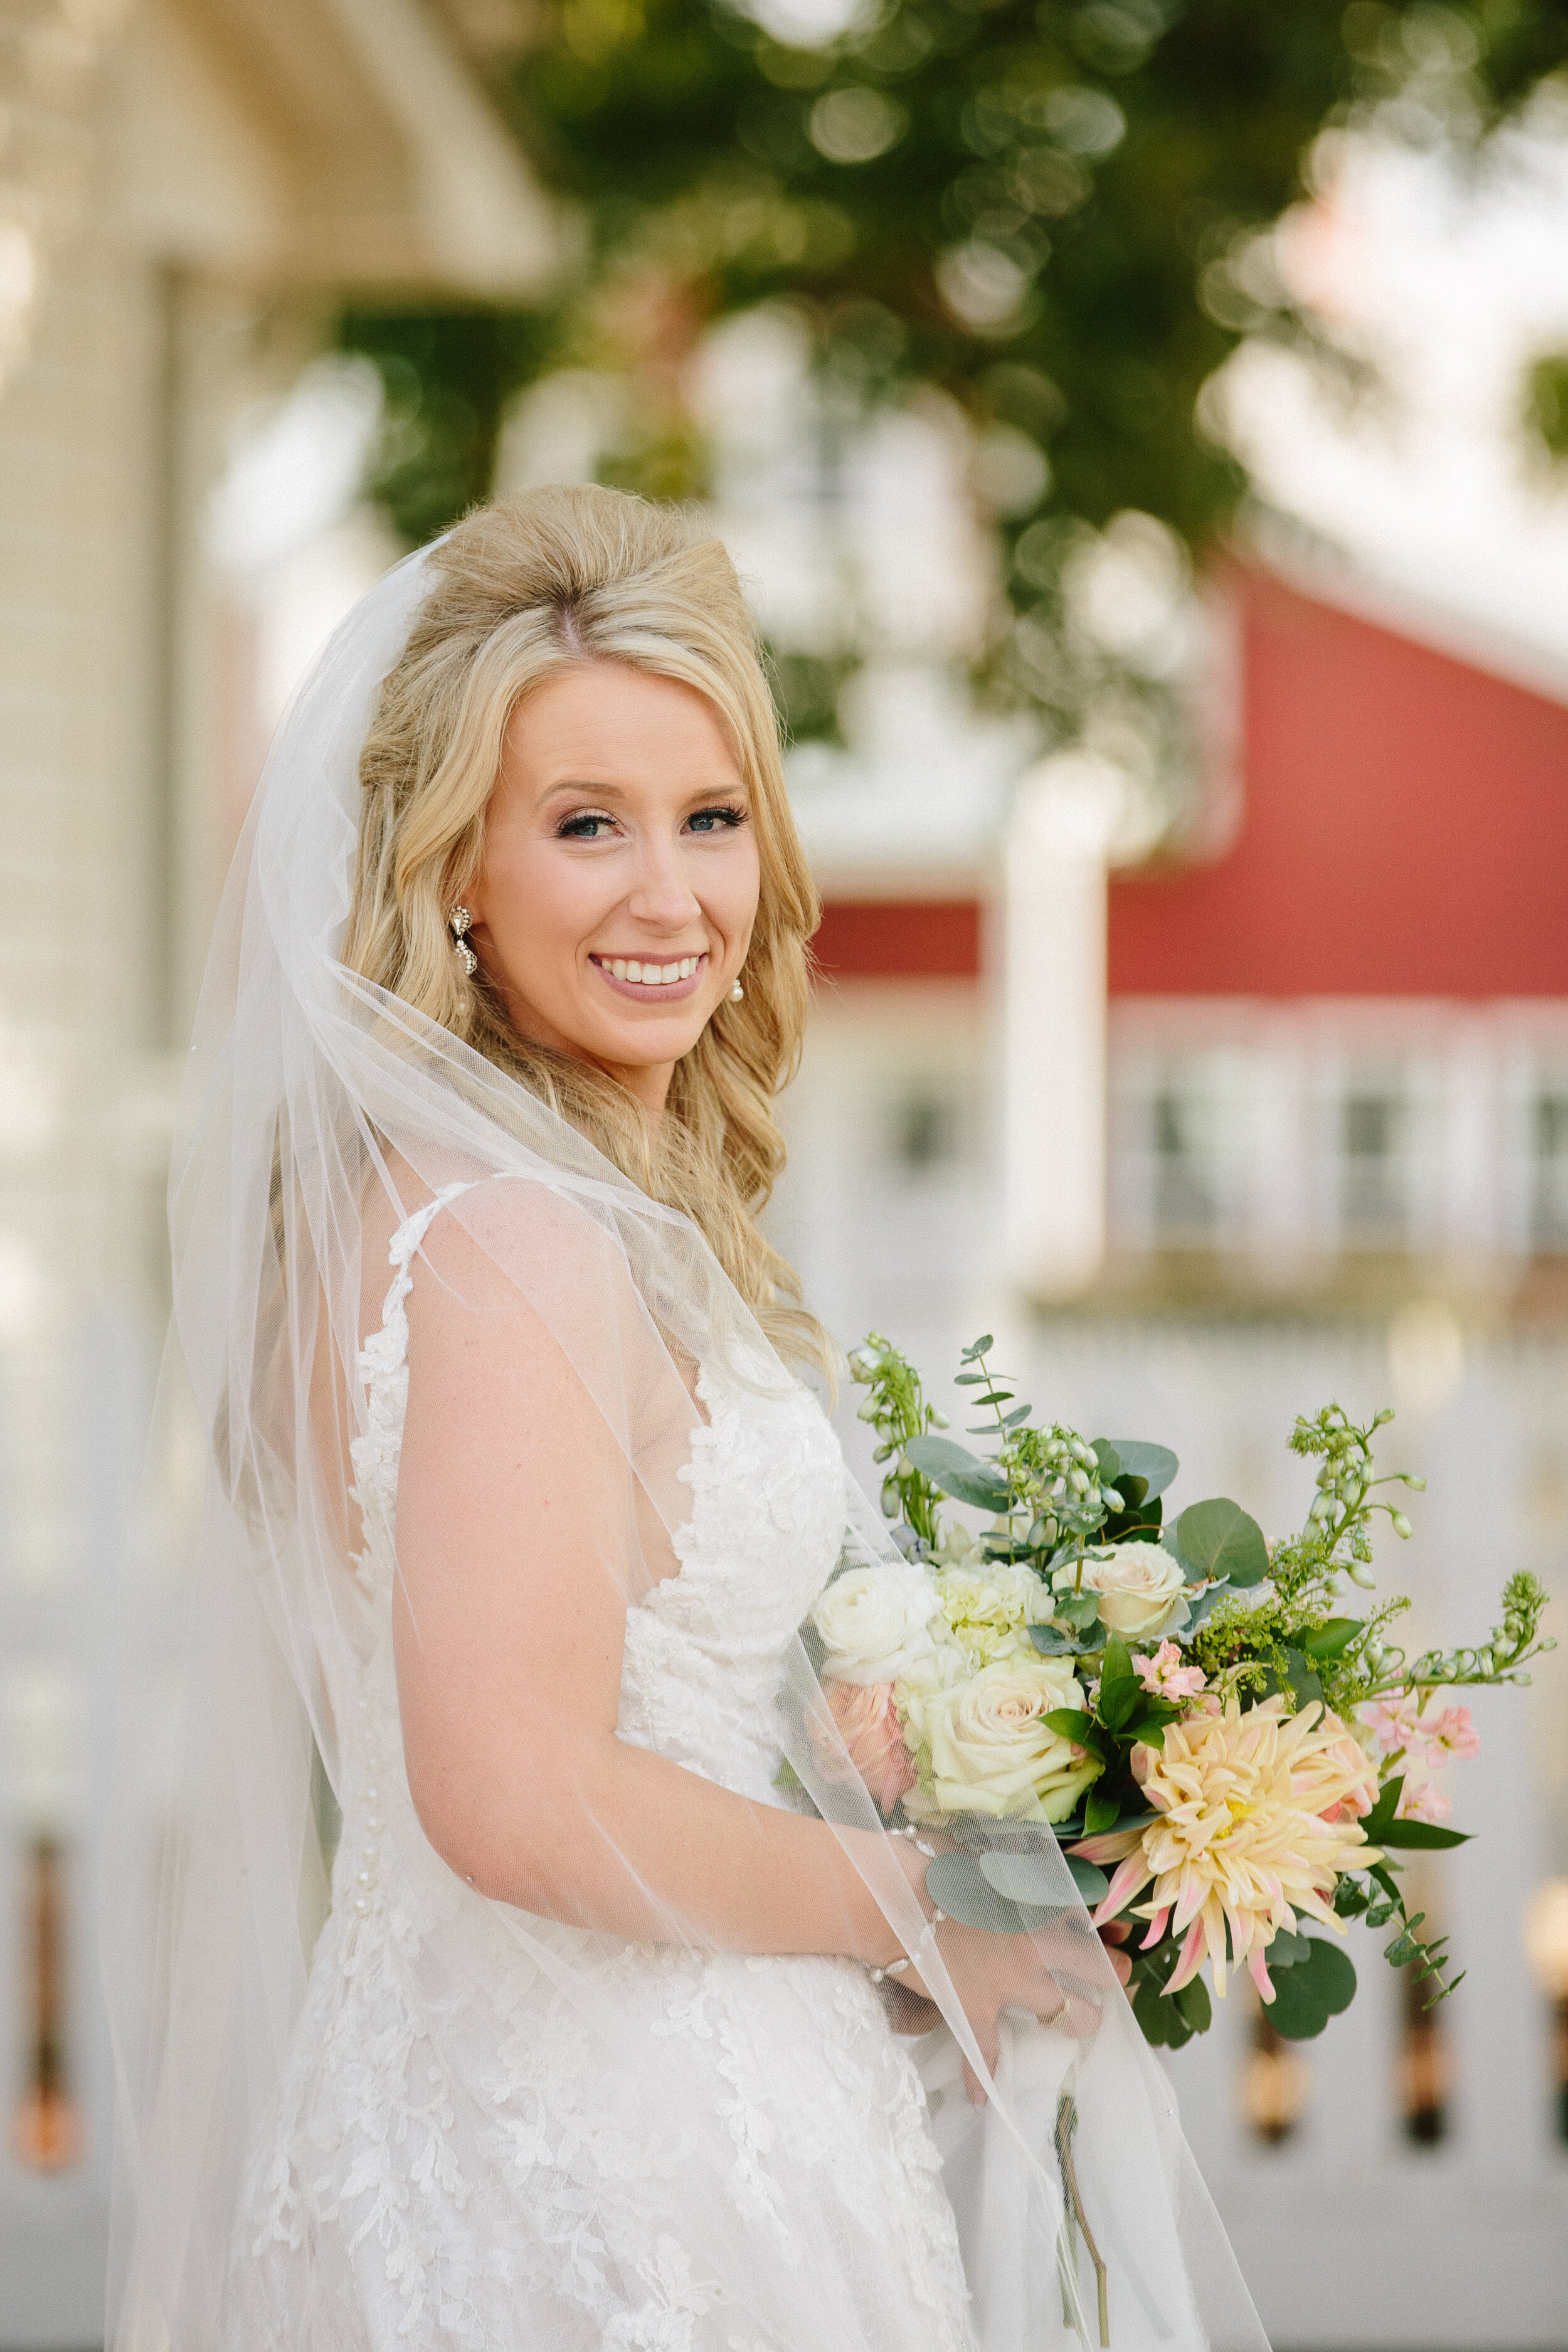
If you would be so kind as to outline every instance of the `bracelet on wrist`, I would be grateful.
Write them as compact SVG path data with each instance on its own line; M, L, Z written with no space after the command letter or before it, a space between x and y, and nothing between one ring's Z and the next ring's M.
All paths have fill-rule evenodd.
M879 1983L889 1978L898 1978L911 1968L919 1969L935 1947L938 1927L945 1921L947 1915L938 1906L929 1919L914 1949L893 1961L871 1969L869 1972L872 1983Z

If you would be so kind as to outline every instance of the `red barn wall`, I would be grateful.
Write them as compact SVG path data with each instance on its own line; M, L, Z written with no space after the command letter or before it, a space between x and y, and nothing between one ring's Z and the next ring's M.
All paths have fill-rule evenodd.
M1215 865L1115 880L1110 890L1109 958L1112 995L1568 997L1568 708L1256 574L1238 575L1241 602L1245 803L1238 837Z

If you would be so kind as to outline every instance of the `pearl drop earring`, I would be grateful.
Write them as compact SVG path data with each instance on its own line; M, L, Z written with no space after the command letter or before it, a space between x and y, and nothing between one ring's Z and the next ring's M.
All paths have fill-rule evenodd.
M744 993L741 982L738 978L733 983L729 992L731 1001L738 1003L742 1001Z

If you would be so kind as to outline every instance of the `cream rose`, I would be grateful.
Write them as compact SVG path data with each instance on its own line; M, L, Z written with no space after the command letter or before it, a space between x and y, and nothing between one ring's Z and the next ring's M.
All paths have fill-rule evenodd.
M900 1693L908 1738L916 1748L921 1790L905 1797L906 1811L929 1816L964 1813L1054 1822L1067 1819L1100 1769L1097 1762L1047 1725L1044 1718L1059 1708L1082 1709L1084 1698L1068 1661L1040 1658L989 1665L954 1687Z
M912 1562L891 1562L846 1572L829 1584L811 1613L811 1620L825 1644L822 1678L868 1685L894 1682L917 1665L932 1650L931 1622L936 1612L935 1589L931 1572Z
M1129 1542L1110 1547L1100 1555L1087 1555L1082 1565L1082 1588L1100 1595L1100 1617L1104 1625L1128 1638L1151 1638L1163 1634L1179 1615L1184 1591L1184 1577L1180 1564L1160 1546L1143 1542ZM1070 1588L1078 1574L1076 1564L1057 1572L1057 1588Z

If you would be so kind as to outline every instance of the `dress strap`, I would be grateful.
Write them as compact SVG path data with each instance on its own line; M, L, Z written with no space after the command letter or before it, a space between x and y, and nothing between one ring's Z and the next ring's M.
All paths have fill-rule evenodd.
M412 1263L437 1213L473 1185L469 1180L447 1185L401 1223L392 1236L387 1259L395 1273L384 1302L380 1329L368 1335L355 1365L361 1381L370 1390L373 1401L387 1381L402 1371L407 1353L408 1329L405 1302L413 1286Z

